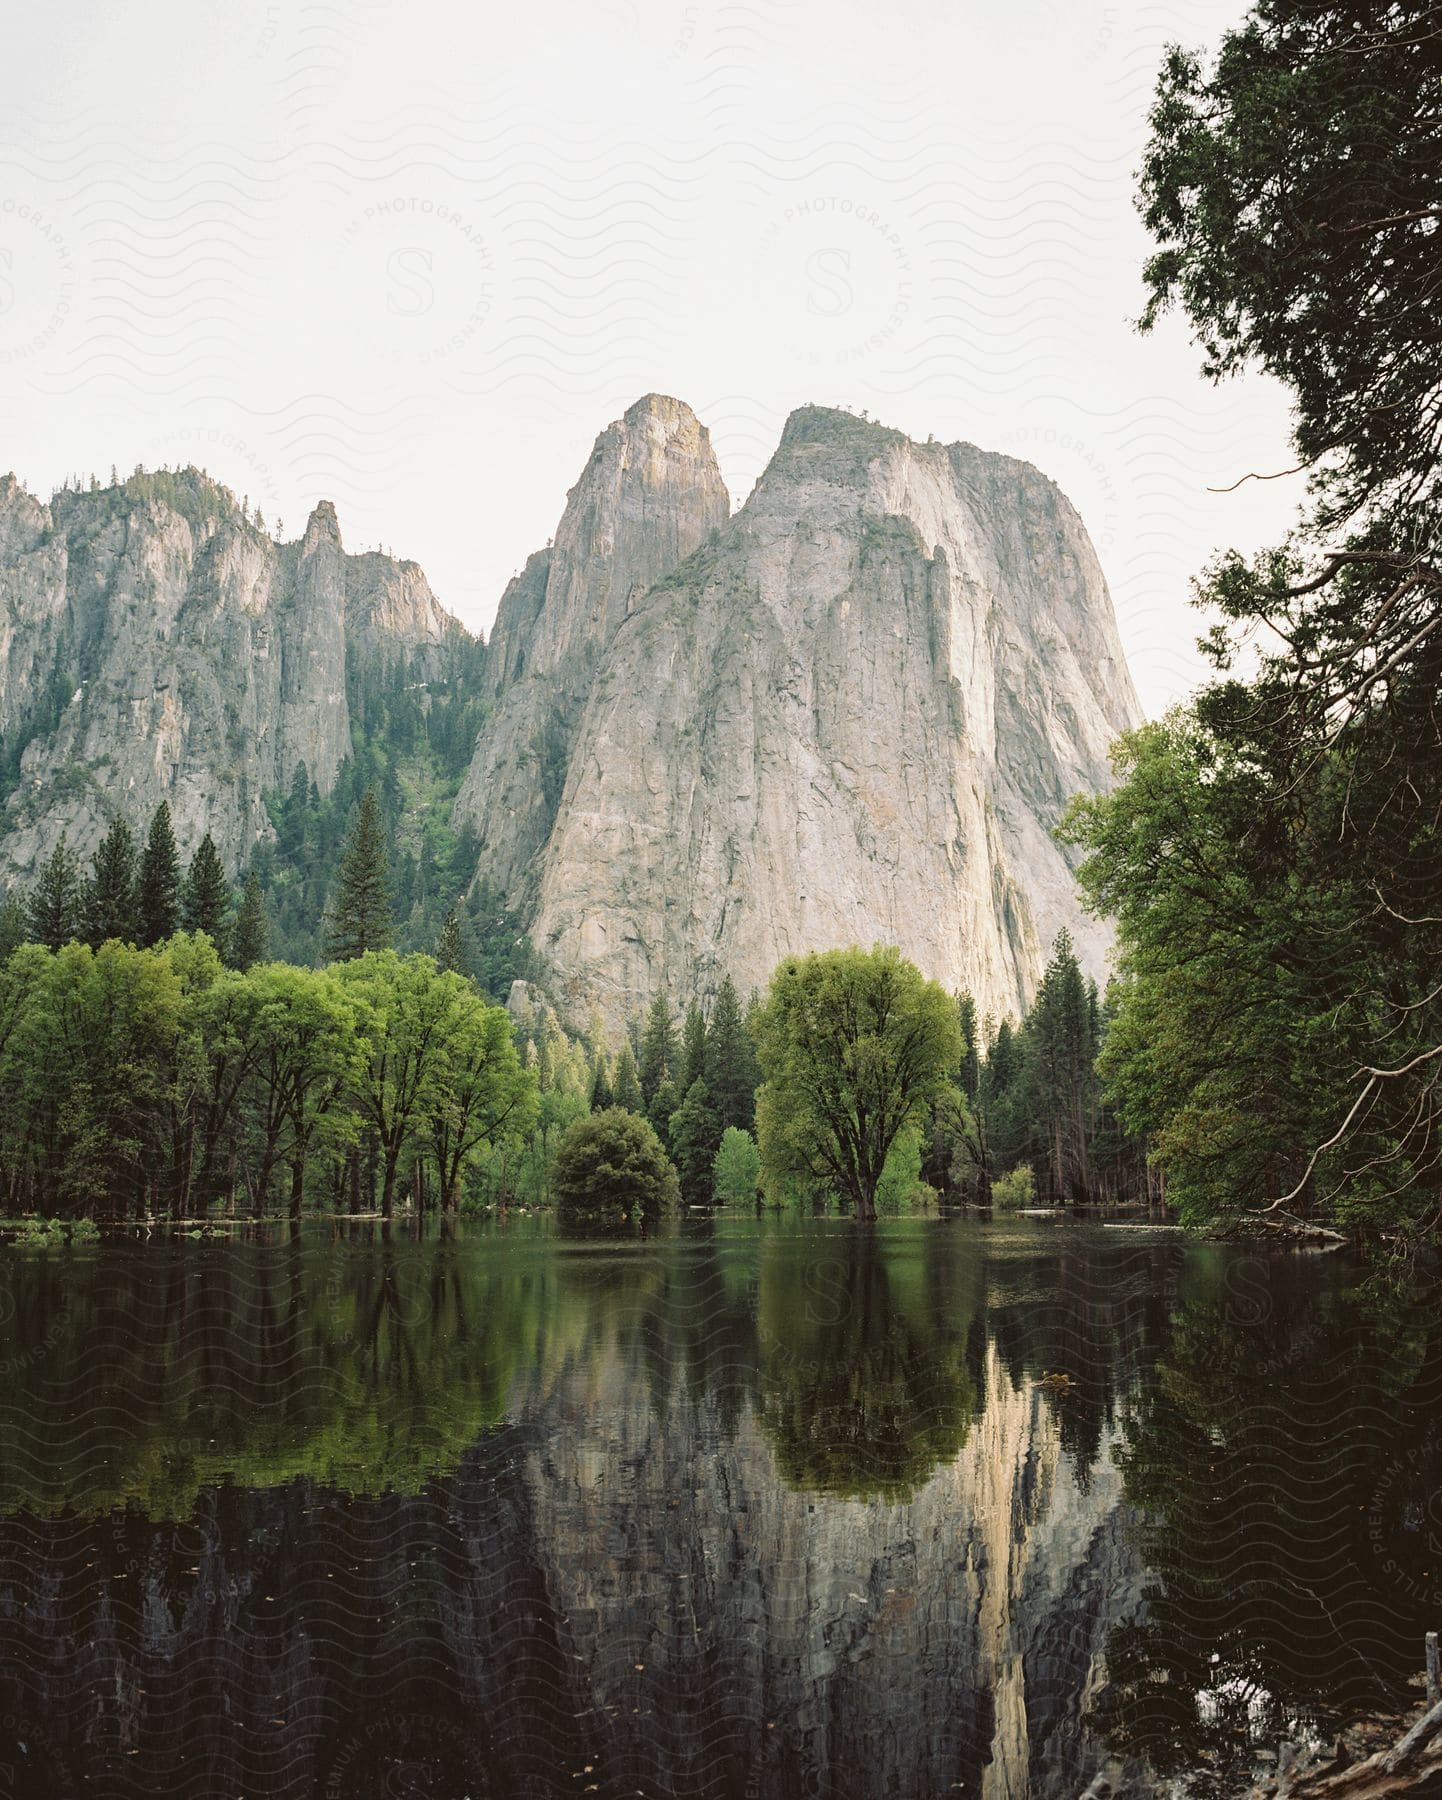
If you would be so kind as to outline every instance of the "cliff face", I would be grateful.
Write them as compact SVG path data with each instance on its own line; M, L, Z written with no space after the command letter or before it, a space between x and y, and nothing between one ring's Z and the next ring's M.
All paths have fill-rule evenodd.
M238 870L269 828L262 791L287 784L300 760L325 793L351 744L346 688L347 650L362 658L440 646L460 627L442 610L417 566L377 555L346 556L332 504L318 504L299 543L281 545L243 517L231 494L194 471L149 477L94 493L63 493L45 507L7 477L0 484L0 740L20 764L0 822L0 883L26 883L64 831L71 849L86 858L118 810L142 831L157 803L168 800L183 854L209 829L227 866Z
M895 942L931 976L971 991L983 1012L1012 1013L1028 1003L1055 933L1065 925L1091 971L1101 973L1106 930L1080 913L1069 863L1049 835L1071 794L1105 785L1109 741L1140 718L1104 580L1081 519L1056 487L1030 465L964 445L921 444L847 414L807 407L790 418L776 454L742 510L708 532L721 492L702 457L642 472L629 524L655 548L649 558L626 540L627 605L615 604L616 532L579 528L602 511L589 471L570 497L565 587L535 559L511 590L497 635L501 705L483 737L458 811L481 826L481 870L518 899L534 898L534 940L554 964L565 999L597 1002L614 1024L660 989L708 991L727 972L743 991L762 985L783 955L850 943ZM535 767L516 761L519 745L546 745L549 801ZM651 399L602 437L601 448L665 405ZM702 479L706 504L681 505L679 480ZM697 547L666 569L667 556L686 547L685 517Z
M729 499L706 431L684 403L653 394L642 399L598 437L588 465L570 494L552 545L532 556L504 594L490 644L489 664L498 701L456 802L457 820L474 824L479 834L481 873L522 903L534 903L537 863L552 829L574 752L576 730L605 651L652 587L729 517Z

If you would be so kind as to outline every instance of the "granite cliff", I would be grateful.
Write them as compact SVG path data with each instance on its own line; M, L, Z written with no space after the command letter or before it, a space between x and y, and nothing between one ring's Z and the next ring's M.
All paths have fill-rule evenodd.
M299 542L280 543L248 517L229 491L195 470L135 476L121 485L87 491L63 490L46 506L27 493L12 475L0 479L0 737L9 788L0 822L0 885L25 885L64 831L71 849L86 860L117 810L142 829L157 803L168 800L183 853L210 830L226 866L238 872L270 827L262 794L288 785L301 761L323 795L351 747L346 665L384 656L437 654L461 628L439 605L417 565L377 554L346 555L333 505L317 504Z
M894 941L930 975L972 992L983 1012L1014 1013L1027 1005L1056 931L1068 928L1088 969L1101 975L1107 931L1080 911L1068 858L1049 835L1071 795L1105 785L1109 742L1140 718L1104 578L1082 521L1056 486L1030 465L965 444L924 444L846 413L807 406L789 418L778 449L745 505L731 517L707 433L681 402L649 395L606 431L568 501L554 545L532 559L502 601L491 666L499 700L457 801L457 820L477 830L480 871L527 911L563 1001L598 1004L613 1025L660 990L705 994L728 972L744 991L762 985L783 955L850 942Z

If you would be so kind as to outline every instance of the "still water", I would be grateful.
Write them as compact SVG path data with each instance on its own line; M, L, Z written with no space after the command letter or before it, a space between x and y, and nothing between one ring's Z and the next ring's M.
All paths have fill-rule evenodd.
M1123 1793L1217 1792L1281 1736L1405 1700L1425 1629L1442 1621L1442 1354L1432 1300L1380 1288L1340 1255L1271 1254L1143 1229L903 1218L860 1229L842 1221L720 1221L645 1245L570 1244L528 1221L420 1243L308 1230L297 1241L118 1243L68 1252L0 1249L0 1795L369 1796L808 1796L1074 1800L1103 1769Z

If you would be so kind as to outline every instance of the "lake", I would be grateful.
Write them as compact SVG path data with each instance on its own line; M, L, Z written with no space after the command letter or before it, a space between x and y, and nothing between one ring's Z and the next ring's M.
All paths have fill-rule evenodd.
M1426 1628L1442 1624L1442 1356L1433 1298L1328 1256L1184 1240L1173 1231L1034 1220L934 1219L707 1221L652 1243L569 1243L527 1218L423 1241L315 1224L281 1242L121 1241L67 1251L0 1249L0 1795L375 1796L969 1797L1074 1800L1103 1769L1121 1792L1220 1792L1281 1736L1406 1703Z

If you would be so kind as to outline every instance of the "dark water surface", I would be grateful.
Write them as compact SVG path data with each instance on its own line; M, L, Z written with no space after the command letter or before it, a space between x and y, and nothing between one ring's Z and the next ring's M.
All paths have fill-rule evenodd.
M1282 1734L1405 1700L1425 1629L1442 1623L1442 1347L1432 1302L1380 1295L1343 1256L1270 1255L1139 1229L913 1219L879 1224L718 1222L651 1245L570 1245L527 1222L439 1241L345 1237L311 1226L299 1241L111 1243L71 1252L0 1249L0 1795L371 1796L968 1796L1074 1798L1103 1766L1136 1794L1189 1769L1199 1794Z

